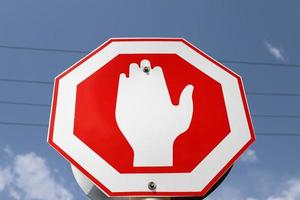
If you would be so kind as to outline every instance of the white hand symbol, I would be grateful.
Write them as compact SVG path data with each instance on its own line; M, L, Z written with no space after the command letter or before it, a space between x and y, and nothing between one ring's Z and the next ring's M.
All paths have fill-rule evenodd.
M124 73L120 74L116 106L116 118L118 126L134 151L134 166L173 166L173 143L178 136L189 128L193 111L193 101L192 97L193 89L193 85L187 85L182 92L180 98L180 102L178 106L174 106L171 101L162 69L158 66L152 69L148 60L142 60L140 68L136 63L130 64L129 76L128 79Z

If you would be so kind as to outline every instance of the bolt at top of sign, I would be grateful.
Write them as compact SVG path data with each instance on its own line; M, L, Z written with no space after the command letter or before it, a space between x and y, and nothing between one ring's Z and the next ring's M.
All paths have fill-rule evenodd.
M240 77L182 39L112 39L100 47L56 78L55 83L49 134L49 143L71 162L75 166L109 196L154 196L192 196L196 195L203 196L232 165L237 159L255 139L254 133L242 83Z

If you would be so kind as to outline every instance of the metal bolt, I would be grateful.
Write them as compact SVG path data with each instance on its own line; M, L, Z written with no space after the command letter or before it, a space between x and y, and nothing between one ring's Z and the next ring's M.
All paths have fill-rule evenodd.
M150 67L147 66L143 68L143 73L144 71L147 75L150 71Z
M157 186L156 185L153 181L152 181L148 183L148 186L149 190L155 191L153 190L155 190Z

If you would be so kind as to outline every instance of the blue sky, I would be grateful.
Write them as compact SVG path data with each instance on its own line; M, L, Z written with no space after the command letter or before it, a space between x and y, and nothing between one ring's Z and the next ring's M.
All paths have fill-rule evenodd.
M86 199L76 183L71 173L69 164L47 144L47 125L49 117L53 78L92 50L111 37L183 37L211 56L242 76L244 83L257 136L257 140L243 158L238 161L225 181L208 199L215 200L293 200L300 199L300 146L300 105L300 62L299 51L300 47L299 2L295 0L279 1L240 1L236 0L224 1L211 0L207 1L190 0L190 1L169 0L87 1L78 0L68 1L32 1L0 0L0 199L50 200L59 199L66 200L70 199L75 200Z

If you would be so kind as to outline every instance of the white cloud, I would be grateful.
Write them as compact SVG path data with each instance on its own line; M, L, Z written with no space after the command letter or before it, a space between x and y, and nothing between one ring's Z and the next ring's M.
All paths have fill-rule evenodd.
M282 190L281 194L277 195L273 195L267 198L267 200L299 200L300 198L300 180L291 180L287 182L287 187L283 190Z
M3 150L7 155L11 157L11 155L12 157L14 153L13 152L11 148L9 147L11 146L5 146Z
M256 154L256 151L255 151L251 149L247 150L241 158L242 161L249 162L254 162L258 161L258 158Z
M273 188L272 192L281 191L280 193L276 194L264 194L265 198L252 197L248 197L240 188L236 187L231 187L227 185L221 185L219 189L218 189L214 192L208 197L205 199L210 200L229 200L227 199L234 200L299 200L300 198L300 179L296 179L298 180L290 180L282 184L285 186L283 188L279 188L279 186Z
M9 194L12 198L16 200L20 200L21 198L21 193L14 188L13 187L9 189Z
M4 190L4 188L12 182L13 178L13 176L11 170L8 168L3 168L3 170L0 166L0 191Z
M32 200L72 200L73 196L69 190L61 183L54 178L55 173L49 169L47 165L45 160L32 152L32 153L16 155L13 160L9 161L8 165L9 166L2 170L0 165L0 190L4 191L14 199L17 200L21 199Z
M244 197L241 191L237 188L231 187L227 185L223 186L222 186L219 188L206 198L204 199L207 200L241 200L249 200L245 198Z
M284 61L286 60L283 54L284 52L284 50L280 48L275 47L268 42L266 40L264 43L266 47L270 54L274 56L275 58L279 60Z

